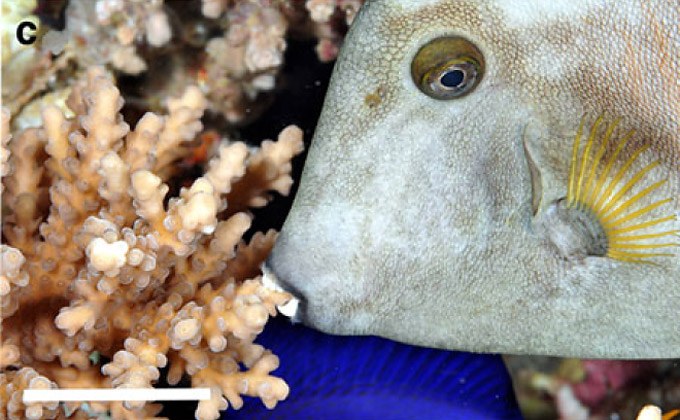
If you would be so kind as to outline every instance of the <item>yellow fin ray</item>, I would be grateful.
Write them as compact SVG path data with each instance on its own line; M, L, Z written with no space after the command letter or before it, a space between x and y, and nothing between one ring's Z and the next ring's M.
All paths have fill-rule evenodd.
M591 149L594 141L597 135L597 131L602 121L603 117L601 115L595 122L591 130L582 159L580 167L579 176L577 182L576 199L577 203L583 204L583 200L581 194L581 188L584 182L584 176L586 167L588 164Z
M616 246L612 245L610 247L611 250L628 249L648 249L665 248L669 247L680 246L680 244L674 243L661 243L659 244L617 244Z
M627 160L614 177L603 194L598 199L594 206L596 208L601 208L605 205L604 203L611 200L610 195L621 180L626 174L631 165L633 164L639 155L646 151L650 147L646 145L641 148L635 151L631 157Z
M601 144L596 154L590 169L586 183L584 201L588 202L588 201L592 200L593 194L593 186L592 184L595 180L595 173L598 166L604 154L605 153L611 137L620 120L621 119L617 119L607 127L606 131Z
M670 231L666 231L658 233L637 235L623 236L613 235L610 239L610 244L625 242L642 240L646 239L661 238L666 236L680 234L680 230L672 230Z
M585 122L585 119L582 119L577 133L574 142L572 150L572 157L570 165L569 187L567 196L569 205L573 204L575 199L574 197L575 193L576 165L580 143Z
M594 197L598 197L613 166L618 156L625 146L630 138L634 135L634 131L631 130L624 136L618 144L613 154L608 159L603 172L598 178L597 182L596 187L592 196L593 197L592 201L594 202Z
M668 198L653 203L625 216L620 218L613 221L603 223L605 226L620 225L625 223L633 219L649 212L659 207L664 204L671 202L673 198Z
M632 197L613 209L608 215L602 218L602 222L606 222L614 218L624 212L635 204L641 199L653 191L664 185L668 180L664 179L653 184L647 187L636 194Z
M659 161L655 161L646 166L632 177L617 193L613 195L607 204L600 209L603 215L607 213L618 201L621 197L627 193L650 171L659 165Z
M628 262L644 262L650 258L675 256L668 252L654 252L655 250L680 246L680 242L675 242L680 230L668 229L659 232L649 231L648 229L677 220L675 215L644 220L647 215L672 201L672 198L654 197L668 179L663 179L647 184L646 181L654 169L660 166L661 162L657 160L651 162L636 171L632 171L641 156L651 148L649 143L634 149L620 166L616 164L635 131L629 131L615 143L611 142L620 120L617 119L610 124L603 123L603 117L599 116L590 129L586 131L585 117L581 122L574 140L570 165L566 203L567 208L583 212L600 226L606 240L606 257ZM614 150L604 158L611 146ZM585 141L585 132L589 135Z
M648 258L664 256L665 257L670 257L676 255L671 253L647 253L631 252L627 252L615 250L610 250L607 254L607 256L617 259L621 259L626 261L630 261L634 259Z
M643 229L659 224L675 220L675 216L667 216L667 217L655 219L650 221L631 226L626 227L622 228L613 228L608 231L615 234L630 232Z

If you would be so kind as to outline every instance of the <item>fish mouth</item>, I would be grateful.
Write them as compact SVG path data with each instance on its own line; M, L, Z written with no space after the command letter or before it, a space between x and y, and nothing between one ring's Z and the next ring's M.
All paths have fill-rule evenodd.
M276 306L278 311L283 315L290 318L293 323L301 322L301 303L303 303L303 299L299 297L298 293L289 287L285 287L284 283L280 281L265 260L260 266L262 273L262 284L267 289L278 292L284 292L289 294L293 297L284 304Z

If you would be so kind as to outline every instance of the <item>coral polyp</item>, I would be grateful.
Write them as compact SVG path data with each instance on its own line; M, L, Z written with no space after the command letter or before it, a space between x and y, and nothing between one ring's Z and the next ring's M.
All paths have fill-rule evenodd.
M666 229L656 230L659 226L664 226L675 220L676 216L672 214L659 217L650 217L653 212L671 202L673 197L658 198L659 189L669 180L649 181L650 173L662 163L657 159L635 170L638 159L651 148L648 143L632 151L625 161L619 158L631 139L635 134L634 130L629 131L614 144L613 135L620 121L616 120L609 124L604 124L601 115L591 127L583 148L581 144L584 138L585 118L581 122L574 141L569 176L568 190L566 203L568 208L586 212L598 223L606 238L606 256L614 259L631 262L641 262L654 257L665 257L674 256L668 249L680 245L673 240L678 230ZM624 161L619 167L614 169L618 161Z

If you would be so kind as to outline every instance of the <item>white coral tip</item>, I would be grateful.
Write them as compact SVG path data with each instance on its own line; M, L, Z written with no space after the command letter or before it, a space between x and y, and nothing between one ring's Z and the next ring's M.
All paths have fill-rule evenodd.
M87 248L87 255L92 266L99 271L106 272L121 268L126 262L126 256L130 246L124 241L118 241L110 243L101 238L94 238L89 244Z
M139 199L143 200L147 200L156 195L162 180L157 176L149 171L141 170L132 174L132 185Z
M186 319L179 322L174 326L173 331L176 338L182 341L186 341L192 339L200 331L201 325L199 321L195 319L191 318L190 319Z
M164 12L160 11L153 13L147 18L146 25L146 34L148 42L153 46L158 47L165 45L171 39L172 35L171 28L167 16Z

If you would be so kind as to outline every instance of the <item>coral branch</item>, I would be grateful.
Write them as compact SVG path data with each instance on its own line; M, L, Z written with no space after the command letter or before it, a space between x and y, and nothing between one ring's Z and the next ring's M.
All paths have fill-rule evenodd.
M68 103L76 117L69 118L60 108L46 107L42 113L42 126L10 135L7 114L3 114L2 151L4 195L3 230L9 244L2 245L0 285L2 341L0 345L0 417L32 419L62 417L86 418L106 415L122 419L147 418L156 414L159 407L141 402L69 404L22 404L23 389L53 387L152 387L159 378L161 369L169 364L168 381L174 384L187 374L195 385L213 388L213 399L198 405L197 419L215 418L229 404L240 408L242 394L260 397L269 408L288 395L286 383L270 374L278 365L278 358L253 342L275 310L291 296L263 287L258 267L271 247L275 233L256 234L248 246L240 239L252 223L247 208L265 204L271 191L287 194L290 184L291 159L302 150L302 132L296 128L285 128L277 142L265 141L261 149L250 150L242 143L224 140L209 164L206 173L168 199L177 160L191 151L188 145L202 129L201 119L207 103L198 88L190 87L178 98L168 100L168 115L146 114L131 131L120 113L124 100L103 68L93 68L73 88ZM99 366L100 355L111 361Z

